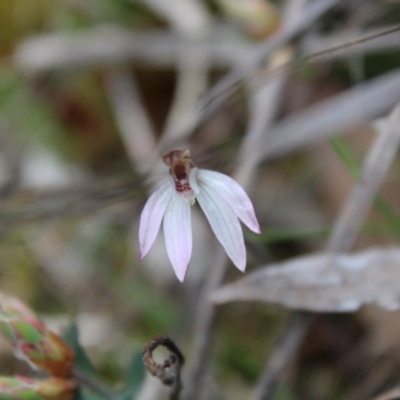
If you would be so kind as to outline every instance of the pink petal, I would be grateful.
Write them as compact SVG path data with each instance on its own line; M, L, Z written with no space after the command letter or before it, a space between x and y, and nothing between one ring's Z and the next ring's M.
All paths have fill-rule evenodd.
M238 218L232 210L215 190L207 186L203 186L200 182L200 191L196 197L211 226L214 233L235 265L239 270L244 271L246 266L246 253L242 230Z
M173 184L170 179L155 191L150 197L146 203L144 208L141 214L139 228L139 238L140 260L147 254L154 242L160 228L161 222L168 204L173 194Z
M198 179L203 186L204 187L210 187L216 191L233 211L240 220L251 230L257 233L262 233L256 217L253 205L247 194L241 186L234 180L228 176L214 171L204 170L199 170Z
M192 251L192 237L190 207L189 203L178 195L179 194L174 193L165 213L163 225L166 247L168 255L178 279L183 282L191 255Z

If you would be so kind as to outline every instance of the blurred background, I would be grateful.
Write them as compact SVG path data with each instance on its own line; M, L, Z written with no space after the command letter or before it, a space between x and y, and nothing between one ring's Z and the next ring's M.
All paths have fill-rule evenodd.
M336 218L358 175L381 122L399 100L400 34L396 32L368 40L346 51L329 53L315 60L302 58L396 24L400 16L400 3L396 0L304 1L300 0L0 0L0 290L20 298L40 313L54 330L62 331L73 319L77 321L83 343L105 383L117 388L131 355L156 335L167 334L178 344L190 364L197 363L191 359L199 316L204 311L203 290L213 276L220 246L196 205L193 210L194 251L184 285L178 282L167 258L161 233L146 259L138 262L138 219L146 198L167 173L158 156L177 148L189 148L196 165L234 175L248 190L264 232L259 237L245 230L249 272L263 265L322 250ZM400 314L369 306L354 314L320 314L314 319L274 395L274 400L363 400L394 386L400 381ZM276 345L291 312L278 304L235 302L215 308L212 338L206 349L211 353L204 380L208 399L252 399L267 360ZM400 236L400 162L397 157L379 192L379 197L363 223L353 250L398 244ZM212 99L209 89L237 67L253 60L255 54L266 56L240 73L233 91L222 91ZM14 362L7 346L0 343L0 373L10 375L27 368ZM340 105L359 88L366 89L358 108L347 115ZM156 381L149 380L143 399L163 399ZM243 275L229 264L223 282L237 280ZM262 46L275 40L274 47L263 53ZM269 145L272 135L281 137L281 142ZM315 4L327 4L323 10L315 11ZM379 85L375 92L367 85Z

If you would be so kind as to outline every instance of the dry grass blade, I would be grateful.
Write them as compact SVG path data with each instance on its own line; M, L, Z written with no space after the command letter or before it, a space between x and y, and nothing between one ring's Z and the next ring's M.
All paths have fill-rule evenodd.
M398 283L400 276L400 249L395 247L390 249L372 249L351 255L320 254L298 258L278 265L273 265L259 270L232 284L226 285L213 294L213 301L220 304L232 301L265 301L280 304L288 308L324 312L351 312L359 309L362 305L375 304L386 309L391 310L400 309L400 289Z
M312 142L328 135L343 134L346 130L371 120L389 111L400 99L400 70L396 70L383 76L362 84L297 114L288 117L267 132L272 139L262 144L262 157L263 161L294 151L311 144Z

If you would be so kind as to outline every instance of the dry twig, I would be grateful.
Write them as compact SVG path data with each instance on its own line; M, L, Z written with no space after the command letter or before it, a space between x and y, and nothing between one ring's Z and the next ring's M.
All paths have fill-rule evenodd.
M368 30L360 37L360 31L351 31L329 34L331 35L318 35L305 37L300 44L300 50L305 57L312 61L317 60L322 57L326 60L339 57L345 57L350 53L354 52L359 55L383 51L390 51L399 49L400 43L400 39L399 24L392 27L376 30Z
M384 28L371 33L368 33L363 35L347 41L343 41L335 45L327 47L314 53L304 56L303 61L314 61L327 56L333 57L337 56L338 52L342 53L347 51L354 50L353 48L358 45L368 42L374 44L374 39L381 38L390 34L396 32L400 30L400 24L396 24L387 28Z
M5 234L14 228L29 223L48 220L67 216L68 215L81 215L91 213L104 207L130 200L138 196L140 189L140 185L138 181L121 184L87 184L83 187L79 186L72 188L43 193L34 193L30 191L21 192L9 197L1 202L0 223L0 233Z

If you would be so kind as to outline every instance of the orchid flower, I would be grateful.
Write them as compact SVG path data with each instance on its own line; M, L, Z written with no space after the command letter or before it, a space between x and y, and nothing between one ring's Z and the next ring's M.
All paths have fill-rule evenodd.
M177 150L169 153L163 157L163 162L170 167L168 179L152 194L145 205L140 218L139 235L140 260L148 253L155 240L163 219L163 227L167 252L178 279L183 282L192 252L191 207L197 201L207 218L214 233L235 265L240 271L244 272L246 265L246 252L243 235L240 224L239 219L251 230L257 233L261 233L252 203L243 188L235 181L226 175L216 172L197 168L191 159L189 150Z

